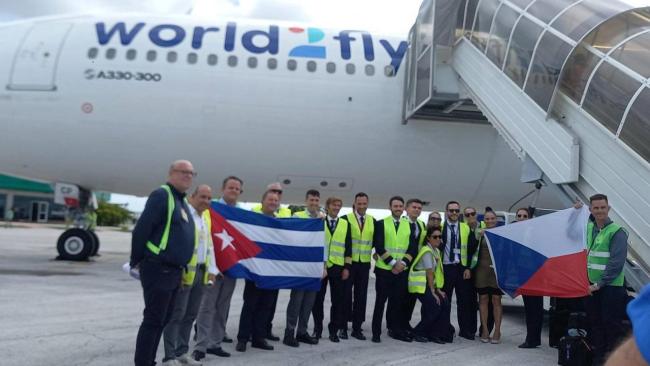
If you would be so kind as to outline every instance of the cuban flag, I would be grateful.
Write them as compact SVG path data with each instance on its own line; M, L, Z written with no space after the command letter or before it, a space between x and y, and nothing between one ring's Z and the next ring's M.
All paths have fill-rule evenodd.
M212 201L211 210L212 235L217 266L222 273L234 278L242 278L254 281L259 288L270 289L298 289L316 291L320 290L323 271L325 238L323 221L319 219L288 218L278 219Z
M487 239L499 287L513 298L519 295L551 296L568 298L588 295L588 290L586 238L586 228L589 212L585 206L580 209L571 208L525 221L487 230L485 234Z

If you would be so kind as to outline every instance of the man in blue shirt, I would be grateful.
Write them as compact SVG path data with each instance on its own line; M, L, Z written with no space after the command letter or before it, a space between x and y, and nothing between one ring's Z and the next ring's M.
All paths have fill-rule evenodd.
M196 174L191 163L185 160L178 160L171 164L167 183L150 194L144 209L132 233L132 247L130 267L139 269L145 304L143 319L138 332L134 361L136 366L149 366L155 364L155 357L164 327L169 321L173 311L175 296L181 284L182 272L193 255L195 236L195 225L185 198L185 192L191 187L193 179Z

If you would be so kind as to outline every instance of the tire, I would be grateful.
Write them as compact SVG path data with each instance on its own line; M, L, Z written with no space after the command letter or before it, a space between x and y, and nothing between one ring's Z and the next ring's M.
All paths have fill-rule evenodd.
M100 245L100 241L97 235L94 231L90 230L88 231L87 231L93 238L94 243L93 250L92 250L90 255L91 257L99 255L98 254L98 253Z
M59 237L57 244L57 250L59 254L58 259L78 261L83 261L88 259L95 246L93 238L89 232L85 230L76 228L67 230Z

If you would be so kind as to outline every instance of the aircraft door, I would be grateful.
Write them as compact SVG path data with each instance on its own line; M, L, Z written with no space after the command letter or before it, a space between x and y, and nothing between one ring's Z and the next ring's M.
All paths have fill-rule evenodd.
M25 37L14 58L11 76L7 88L11 90L30 91L56 91L55 77L60 51L66 37L72 26L68 23L41 23L33 25Z
M434 28L435 4L434 0L424 0L420 8L416 22L409 35L409 48L406 62L406 75L403 112L404 110L404 121L408 120L414 114L432 98L433 92L433 80L434 52L435 48L433 44Z

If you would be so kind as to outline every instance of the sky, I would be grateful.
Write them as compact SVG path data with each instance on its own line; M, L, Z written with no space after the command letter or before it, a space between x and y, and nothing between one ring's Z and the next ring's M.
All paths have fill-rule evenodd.
M183 0L57 0L0 0L0 22L19 20L25 18L65 14L137 12L160 14L189 14L198 18L226 17L282 20L313 24L325 28L348 28L361 29L385 35L407 36L409 30L415 20L421 0L266 0L197 0L193 1ZM138 197L120 194L112 194L111 202L127 205L128 209L135 212L142 212L147 197ZM368 210L377 217L384 217L389 214L389 210ZM345 214L352 210L345 206L340 213Z

